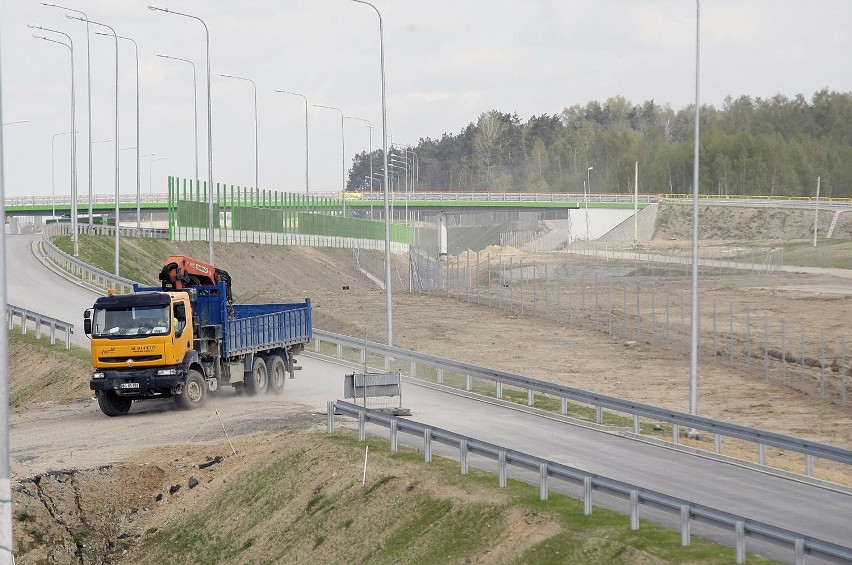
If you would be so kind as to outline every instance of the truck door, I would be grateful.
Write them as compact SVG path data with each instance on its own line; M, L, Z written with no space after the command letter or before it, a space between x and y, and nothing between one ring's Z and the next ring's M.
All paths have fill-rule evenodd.
M191 325L191 317L187 311L188 309L185 301L180 300L173 303L173 333L172 333L174 360L175 363L182 362L188 350L192 349L193 332Z

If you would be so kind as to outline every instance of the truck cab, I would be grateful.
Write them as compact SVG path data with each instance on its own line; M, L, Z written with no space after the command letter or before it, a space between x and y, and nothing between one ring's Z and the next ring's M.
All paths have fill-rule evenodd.
M122 415L128 412L133 399L174 396L184 406L190 408L203 403L207 388L203 378L198 355L193 349L194 338L191 302L188 292L142 292L123 295L112 295L98 298L93 307L84 313L84 331L92 338L91 349L93 372L89 387L95 391L101 410L108 415Z

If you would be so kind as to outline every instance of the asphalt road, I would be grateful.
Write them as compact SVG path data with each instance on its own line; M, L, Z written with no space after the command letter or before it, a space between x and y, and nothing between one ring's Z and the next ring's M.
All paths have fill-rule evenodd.
M852 544L852 496L847 494L611 434L568 424L491 403L450 394L406 383L403 391L406 407L412 409L411 419L596 473L846 546ZM305 421L323 421L316 416L325 412L327 401L343 397L343 375L352 369L304 356L300 360L303 367L295 380L288 380L283 397L237 398L228 390L204 409L194 412L172 411L165 401L136 404L127 418L107 419L92 401L14 415L12 419L12 457L20 461L38 461L39 468L105 464L128 455L108 448L115 433L103 434L105 424L114 429L142 426L150 432L137 448L186 441L197 428L206 440L219 432L214 421L204 426L216 413L223 427L237 433L243 430L273 429L303 414ZM98 294L77 286L47 269L31 253L32 236L8 236L7 254L9 302L81 325L82 311L93 303ZM62 450L58 450L50 434L46 430L63 430ZM87 338L78 331L73 342L87 345ZM791 553L773 554L774 558L790 561ZM422 447L422 440L409 438L410 445ZM731 542L732 533L721 536Z
M83 332L82 323L84 310L91 307L99 294L73 283L44 266L33 254L33 243L41 238L41 234L31 235L14 235L6 234L6 259L7 299L10 304L43 314L74 324L72 343L79 346L88 347L90 342Z

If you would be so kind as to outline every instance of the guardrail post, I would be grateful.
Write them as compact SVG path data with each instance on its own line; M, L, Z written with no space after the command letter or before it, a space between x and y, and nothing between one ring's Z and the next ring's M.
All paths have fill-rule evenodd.
M362 365L366 365L367 359L367 351L364 349L359 349L359 363Z
M583 480L584 492L584 515L592 515L592 481L591 477L586 476Z
M390 370L391 360L386 354L384 357L384 368L386 371Z
M641 434L640 419L639 415L634 415L633 418L633 432L638 435Z
M745 562L745 525L743 521L738 521L735 523L736 541L736 563L740 565Z
M26 335L27 331L27 326L28 312L24 310L21 315L21 335Z
M639 491L633 488L630 492L630 504L631 508L630 527L631 531L635 531L639 529Z
M319 354L321 347L320 348L321 340L318 338L314 338L314 352Z
M598 405L595 407L596 411L596 423L598 424L602 424L603 416L602 410L602 406Z
M500 488L505 488L507 483L506 465L507 461L507 455L505 450L498 451L498 463L499 485Z
M470 375L466 375L466 391L470 392L471 390L472 392L472 376Z
M65 349L70 349L71 347L71 328L66 326L65 331Z
M462 439L459 446L460 452L460 471L462 475L468 475L468 439Z
M426 428L424 431L424 458L426 463L432 462L431 441L431 428Z
M547 483L548 479L548 467L546 463L540 464L540 500L544 501L548 499L548 487Z
M443 384L444 382L444 372L443 368L437 368L436 371L437 376L436 376L438 385L439 384Z
M679 430L679 425L677 424L673 424L672 431L672 440L675 445L679 444L679 439L680 435Z
M334 401L327 401L327 433L332 434L334 431Z
M689 546L691 542L690 521L690 511L688 505L681 505L680 509L681 521L681 546L685 547Z
M366 438L366 414L364 410L358 410L358 442L364 442Z
M760 465L765 465L765 445L763 444L758 444L758 461Z
M806 476L812 478L813 476L813 456L809 454L805 456L806 470Z
M417 366L415 362L414 361L410 361L410 371L409 376L413 378L416 378L417 370Z
M805 565L805 540L801 538L797 538L794 543L795 559L795 565Z
M56 322L52 320L49 325L50 331L50 341L51 345L55 345L56 339Z
M528 396L527 403L530 407L534 406L534 392L532 389L528 389Z
M41 339L41 330L42 320L40 315L36 315L34 318L35 324L36 339L39 340Z
M568 399L564 397L562 399L561 397L560 407L560 411L561 415L566 416L567 414L568 403Z
M337 359L342 358L342 344L337 344L336 349L336 357L339 358Z
M714 449L716 454L721 454L721 446L722 438L721 434L717 433L715 434L714 435Z

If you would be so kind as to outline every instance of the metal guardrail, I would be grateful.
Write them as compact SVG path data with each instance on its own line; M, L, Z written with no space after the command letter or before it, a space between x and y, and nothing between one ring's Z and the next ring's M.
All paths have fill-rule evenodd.
M392 453L398 451L398 432L406 432L423 437L424 462L432 462L432 441L458 447L461 472L464 476L468 470L468 455L475 454L497 461L499 485L502 489L507 484L507 467L511 465L539 473L540 500L548 500L548 479L551 477L582 486L584 495L584 513L589 516L592 512L594 491L623 500L630 500L630 530L639 530L639 506L643 505L680 516L681 546L690 545L690 522L699 522L735 531L736 563L745 563L746 536L792 549L796 565L805 565L805 554L839 562L852 562L852 549L785 529L620 481L604 477L579 469L418 422L401 418L341 401L328 401L328 433L333 433L335 413L358 418L358 441L366 440L366 422L378 424L389 429Z
M31 321L35 324L35 331L36 339L41 339L42 331L43 327L47 329L50 339L51 346L56 343L57 336L57 332L62 332L64 339L65 349L71 349L71 335L73 332L73 324L57 319L20 307L8 304L6 310L8 326L10 330L14 328L14 322L16 318L20 321L22 335L26 335L28 330L28 322Z
M631 415L633 419L633 433L641 434L640 419L644 417L657 422L669 423L673 426L672 443L679 443L681 427L700 430L714 434L714 447L716 454L721 454L721 438L725 436L755 443L758 447L760 465L765 465L765 446L771 446L804 454L806 461L806 476L813 477L813 458L822 458L852 466L852 450L804 439L649 405L531 378L516 374L385 345L320 330L314 330L315 351L319 352L323 340L337 345L337 356L342 358L342 347L358 350L362 365L367 352L385 356L385 368L390 367L390 359L407 360L410 364L410 376L416 378L418 363L438 370L438 384L443 384L443 373L448 371L466 376L466 391L472 391L472 378L495 382L497 399L503 399L503 385L515 387L527 391L527 406L534 406L536 392L560 398L560 411L562 415L567 415L568 400L596 407L596 423L602 423L603 409Z
M112 274L87 264L62 251L49 238L71 233L71 225L66 223L49 224L44 228L40 245L41 252L53 263L59 268L88 284L100 289L111 290L120 294L131 292L135 281ZM153 229L120 228L119 235L141 237L168 238L167 230ZM116 229L111 226L93 226L91 233L88 226L79 226L80 233L88 233L114 235Z

